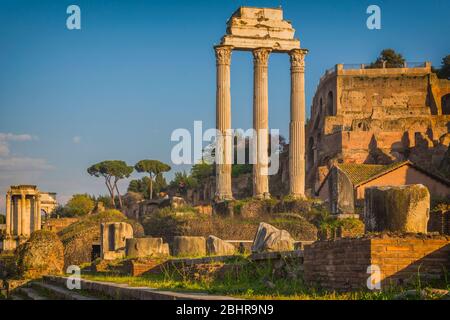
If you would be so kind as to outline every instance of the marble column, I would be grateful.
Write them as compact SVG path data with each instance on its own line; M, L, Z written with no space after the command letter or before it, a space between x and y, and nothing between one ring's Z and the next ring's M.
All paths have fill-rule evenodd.
M12 228L11 209L11 196L9 192L6 195L6 235L8 236L12 234Z
M22 235L22 196L20 195L19 194L16 198L17 216L17 235L20 236Z
M26 236L29 232L27 230L27 221L26 221L28 217L26 205L26 196L25 194L21 194L21 216L20 214L21 220L20 218L21 224L21 231L20 235Z
M289 166L290 182L290 192L291 196L299 198L305 197L305 87L304 71L305 69L304 59L307 53L306 49L295 49L290 52L291 72L291 85L290 122Z
M270 198L268 178L268 140L269 136L268 129L268 62L271 49L265 48L260 48L253 50L254 72L254 84L253 107L253 128L257 136L255 148L255 156L253 168L253 196L260 199Z
M42 220L41 214L41 210L40 195L36 195L36 200L37 212L37 222L35 231L36 230L41 230L42 226L42 223L41 218Z
M219 201L232 199L231 175L232 167L232 144L231 121L231 102L230 79L230 70L232 46L216 46L215 48L217 74L216 75L217 90L216 93L216 126L219 136L217 137L216 156L216 190L215 199Z

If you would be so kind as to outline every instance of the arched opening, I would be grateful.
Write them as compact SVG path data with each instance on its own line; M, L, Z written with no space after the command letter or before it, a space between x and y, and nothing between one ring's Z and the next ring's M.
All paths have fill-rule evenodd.
M448 95L444 95L441 99L442 114L445 115L450 115L450 94L446 94Z
M327 96L327 108L326 112L328 116L333 116L334 114L334 108L333 93L334 92L330 91Z

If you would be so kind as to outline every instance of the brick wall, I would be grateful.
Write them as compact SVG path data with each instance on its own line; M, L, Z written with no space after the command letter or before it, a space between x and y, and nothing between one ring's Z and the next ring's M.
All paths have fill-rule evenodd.
M304 276L307 283L320 288L340 291L356 289L367 289L367 279L371 276L367 272L367 268L371 265L377 265L381 272L381 288L391 285L401 285L416 280L419 273L422 280L442 278L444 267L450 271L450 237L434 236L422 237L413 235L404 237L394 236L369 237L354 239L340 239L332 241L319 241L305 248L304 259Z

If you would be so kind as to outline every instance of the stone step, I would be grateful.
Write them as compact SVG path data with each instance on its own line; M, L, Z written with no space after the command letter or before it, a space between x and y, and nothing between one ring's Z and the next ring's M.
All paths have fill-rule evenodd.
M108 282L104 282L81 279L81 289L91 291L96 293L100 296L107 296L117 300L240 300L238 299L226 296L221 296L211 295L204 293L186 293L166 291L162 291L146 287L131 287L126 284L120 284ZM61 286L65 285L67 278L59 276L44 276L44 283L54 283Z
M33 287L37 287L42 289L47 290L52 294L57 297L64 300L99 300L96 298L79 294L75 292L52 283L53 284L51 284L44 280L44 282L33 282L32 285Z
M32 288L26 287L22 287L18 289L19 292L29 300L48 300L48 298L44 296Z
M10 299L13 300L23 300L25 299L21 296L17 294L12 294L11 296L10 294Z

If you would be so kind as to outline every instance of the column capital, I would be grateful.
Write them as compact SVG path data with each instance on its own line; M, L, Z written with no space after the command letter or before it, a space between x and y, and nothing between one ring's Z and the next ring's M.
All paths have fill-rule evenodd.
M216 64L219 65L230 65L231 63L231 55L233 48L232 46L224 45L219 45L214 47L216 58Z
M255 66L258 65L267 66L268 64L269 54L271 53L272 49L268 48L257 48L252 51L254 60L254 64Z
M308 52L308 50L306 49L294 49L289 52L289 53L291 65L292 68L297 68L301 69L299 70L304 72L304 70L305 63L304 59Z

